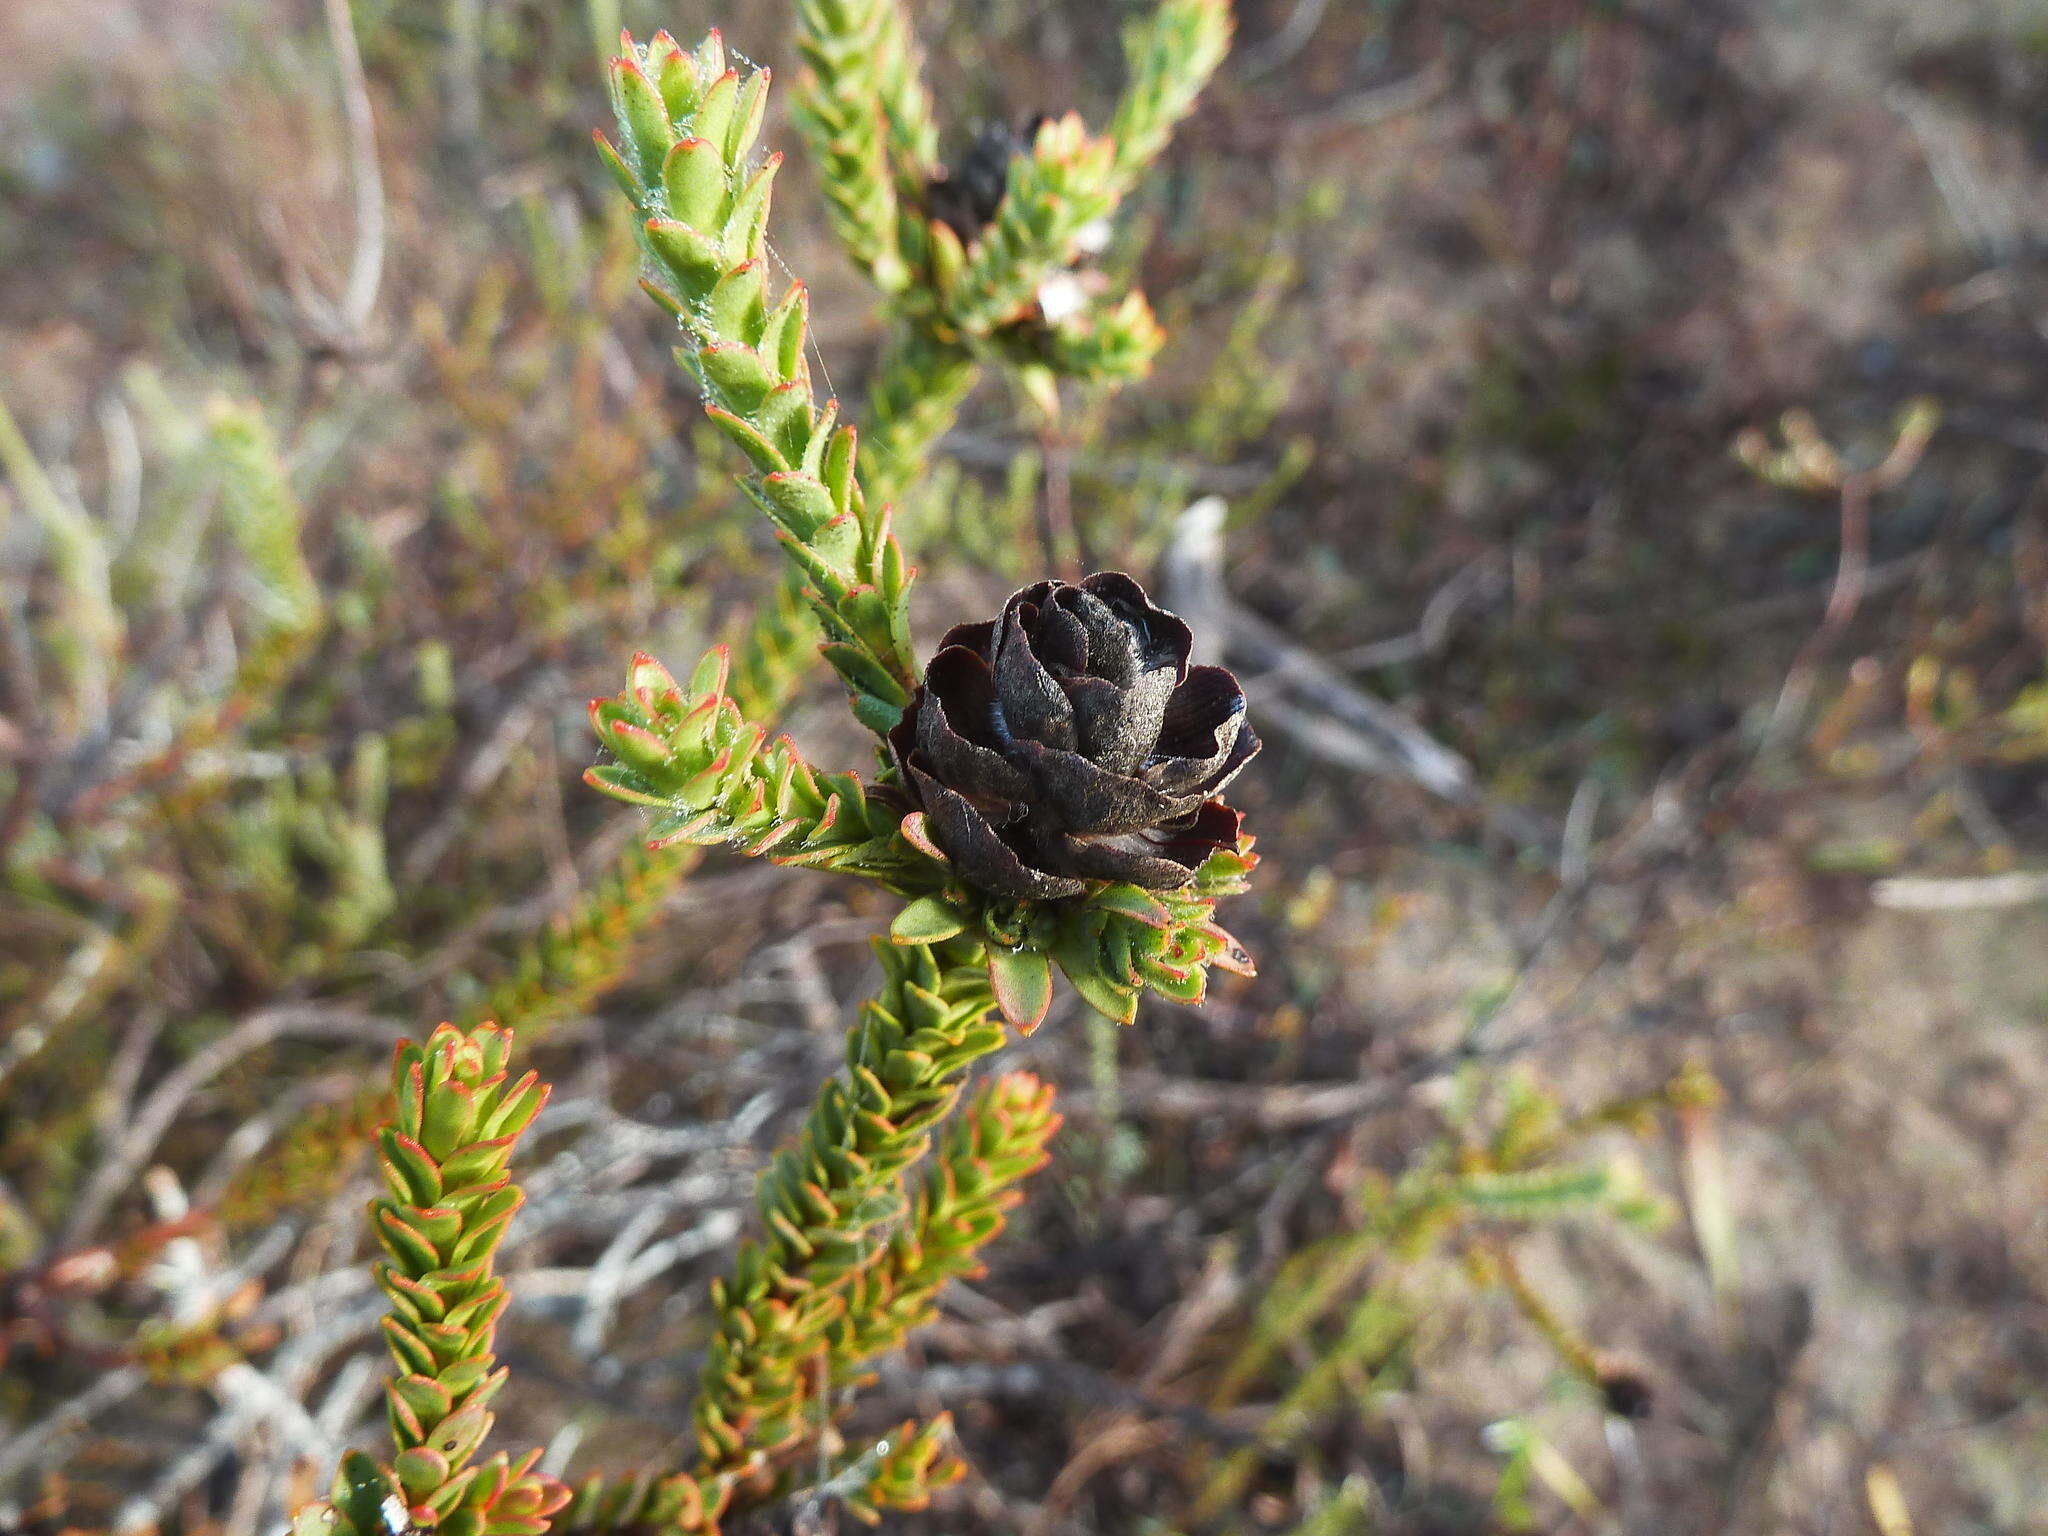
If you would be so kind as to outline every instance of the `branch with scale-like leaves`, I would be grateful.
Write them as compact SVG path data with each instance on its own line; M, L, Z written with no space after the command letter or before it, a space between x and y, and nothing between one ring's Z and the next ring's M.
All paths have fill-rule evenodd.
M873 433L922 452L945 429L974 375L968 359L996 360L1049 411L1059 377L1099 386L1121 383L1146 371L1163 338L1141 293L1101 296L1072 274L1094 249L1088 243L1162 149L1226 54L1233 25L1228 0L1168 0L1127 26L1123 44L1131 76L1105 135L1091 135L1074 113L1041 121L1026 141L997 126L951 172L939 165L928 94L918 80L902 0L805 0L798 11L798 45L808 65L798 80L795 117L816 155L831 169L826 183L841 243L882 292L889 308L926 341L924 351L898 358L887 388L871 392L867 415Z
M836 1504L865 1525L878 1524L883 1511L913 1512L928 1507L934 1493L960 1480L967 1468L952 1448L955 1437L950 1413L942 1413L922 1425L907 1420L886 1438L838 1460L816 1486L791 1490L787 1501L801 1510ZM588 1477L579 1486L572 1502L550 1528L561 1536L716 1536L725 1506L707 1507L699 1481L688 1472L662 1476Z
M969 339L980 339L1025 317L1047 280L1071 260L1084 231L1106 219L1116 206L1113 145L1089 134L1078 113L1069 113L1040 124L1028 153L1010 163L1007 187L995 217L969 248L947 225L935 224L932 230L932 263L943 323Z
M831 1364L834 1383L853 1379L865 1363L895 1347L935 1316L939 1292L950 1282L980 1274L979 1252L1002 1230L1006 1213L1021 1199L1020 1183L1047 1162L1047 1144L1060 1125L1053 1088L1029 1072L1014 1072L988 1082L953 1124L914 1194L911 1219L892 1236L885 1258L860 1277L856 1298L847 1306L846 1325L832 1340Z
M806 354L806 295L800 283L771 300L764 238L777 155L751 169L750 157L764 114L769 72L728 69L717 33L688 53L663 32L643 49L625 39L626 54L612 61L610 79L620 145L598 139L610 168L642 217L648 290L670 308L688 342L677 355L701 387L709 415L744 452L754 471L741 482L775 525L778 538L808 584L806 594L828 637L824 653L846 683L858 718L878 732L892 725L908 700L916 675L907 624L906 596L912 577L888 528L886 507L871 511L855 473L855 433L837 422L837 402L814 400Z
M685 689L658 661L637 655L624 693L591 703L592 726L615 760L586 770L586 783L614 798L652 810L648 846L727 845L773 861L862 875L901 890L931 886L930 861L900 836L901 808L874 802L856 774L819 771L805 762L785 736L770 741L764 728L747 722L725 690L729 657L722 646L705 655Z
M757 1197L766 1230L761 1241L743 1248L730 1279L714 1289L718 1324L703 1371L695 1414L703 1469L740 1472L801 1442L811 1427L809 1406L819 1387L814 1364L849 1327L848 1304L863 1276L889 1252L881 1236L907 1213L903 1176L926 1152L935 1126L952 1108L968 1066L1004 1042L978 946L957 942L933 946L876 944L885 982L848 1035L846 1077L825 1085L798 1138L762 1177Z
M907 322L896 325L869 381L866 402L866 429L860 471L866 494L879 500L897 501L924 470L931 450L951 427L980 373L979 364L961 345L937 339L926 327Z
M791 110L817 157L833 228L848 256L883 294L900 294L914 278L901 250L899 195L907 190L898 171L905 155L892 152L892 119L886 104L893 100L910 143L901 147L928 157L937 139L901 17L891 0L800 0L798 46L807 63Z
M806 1502L832 1498L864 1525L877 1525L884 1511L915 1512L929 1506L933 1492L960 1480L966 1474L965 1464L951 1450L954 1434L950 1413L941 1413L923 1426L907 1420L887 1438L846 1460Z
M492 1353L497 1325L508 1298L492 1257L523 1197L507 1171L514 1148L549 1093L533 1072L508 1084L511 1033L488 1023L466 1033L444 1023L423 1046L400 1044L392 1076L397 1115L378 1132L387 1194L371 1204L372 1227L388 1258L374 1272L392 1307L383 1328L400 1373L387 1387L388 1419L397 1454L387 1467L358 1452L344 1458L328 1502L307 1507L294 1516L294 1536L387 1536L394 1531L434 1531L443 1536L541 1536L570 1494L556 1480L533 1471L538 1449L514 1464L503 1453L471 1466L494 1421L488 1405L506 1380Z
M1228 0L1164 0L1154 12L1133 19L1124 30L1123 46L1130 77L1113 115L1109 132L1120 197L1159 155L1229 51L1233 27Z
M920 192L939 162L940 137L930 94L923 81L923 56L912 34L908 18L896 0L854 0L874 4L879 14L873 29L877 81L899 193L910 199Z
M793 1455L830 1416L818 1393L829 1387L835 1340L850 1339L864 1323L848 1313L894 1250L885 1235L910 1213L904 1176L928 1152L933 1132L953 1106L968 1068L1003 1042L980 957L974 945L877 946L885 982L848 1035L845 1076L824 1085L794 1145L778 1155L756 1189L764 1234L741 1248L730 1277L713 1285L715 1322L693 1411L699 1459L687 1472L625 1480L592 1478L579 1490L560 1524L566 1532L608 1533L659 1529L713 1535L738 1501L755 1505L786 1489ZM871 1506L916 1507L926 1488L949 1472L931 1434L909 1438L855 1489Z
M907 1217L868 1260L859 1235L904 1212L899 1180L886 1175L904 1162L870 1117L868 1151L847 1137L828 1155L807 1126L804 1141L764 1178L761 1201L772 1235L742 1256L737 1286L752 1282L753 1291L723 1288L718 1376L707 1364L705 1394L720 1403L701 1470L659 1477L588 1478L558 1526L576 1536L610 1536L658 1529L713 1532L750 1463L738 1446L766 1437L787 1461L788 1431L806 1400L815 1407L819 1362L828 1392L854 1382L862 1363L893 1347L934 1315L937 1293L947 1282L978 1273L978 1253L1001 1229L1022 1180L1046 1161L1046 1145L1060 1124L1050 1087L1028 1073L1011 1073L985 1086L954 1125L908 1203ZM811 1494L830 1493L865 1521L879 1509L916 1510L962 1470L945 1451L951 1424L943 1415L919 1431L907 1424L888 1440L850 1459ZM855 1233L825 1245L819 1200L792 1215L787 1193L814 1183L821 1197L854 1213ZM892 1073L889 1025L854 1035L854 1045ZM882 1095L870 1088L864 1096L870 1116L884 1107ZM862 1168L879 1143L883 1169ZM836 1105L846 1104L841 1084L826 1089ZM929 1103L916 1112L917 1125L934 1120ZM816 1263L792 1264L807 1246ZM843 1106L832 1117L851 1126Z

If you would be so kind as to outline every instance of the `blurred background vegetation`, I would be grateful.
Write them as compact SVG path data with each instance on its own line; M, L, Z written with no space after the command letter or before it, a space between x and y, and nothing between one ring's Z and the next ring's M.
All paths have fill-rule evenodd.
M1106 262L1143 280L1168 337L1154 376L1105 403L1070 397L1052 425L989 383L901 506L924 644L1066 556L1155 579L1245 676L1268 750L1236 790L1267 862L1230 916L1262 972L1118 1033L1071 1003L1005 1058L1060 1082L1068 1127L990 1264L869 1396L874 1428L950 1408L975 1474L907 1529L1004 1532L2013 1531L2040 1529L2048 1466L2048 419L2048 13L2030 1L1240 0L1237 49L1119 225ZM559 1087L530 1153L502 1355L524 1379L510 1425L562 1471L656 1459L682 1445L707 1287L744 1222L751 1179L834 1062L880 906L827 880L634 853L636 824L576 782L593 754L582 709L640 648L680 663L746 624L777 564L636 285L631 233L588 144L617 27L721 28L746 56L794 72L783 0L677 13L630 0L8 0L0 31L0 1529L268 1531L372 1420L377 1302L360 1267L361 1129L393 1039L444 1018L502 1017ZM1113 100L1121 6L979 0L916 6L949 132ZM776 211L780 258L811 287L821 363L855 416L882 336L870 293L832 248L814 169L792 152ZM786 722L821 758L859 758L833 689L772 643L741 658L759 695L807 674ZM801 1532L842 1521L824 1491L784 1513Z

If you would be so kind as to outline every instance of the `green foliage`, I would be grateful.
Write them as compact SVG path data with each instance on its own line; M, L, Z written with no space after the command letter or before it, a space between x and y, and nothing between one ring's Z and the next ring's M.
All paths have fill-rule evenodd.
M767 74L729 69L715 33L690 54L662 33L650 45L614 61L610 75L620 148L601 142L609 165L641 216L651 292L670 309L689 342L677 355L702 389L708 414L743 451L753 470L741 483L772 522L827 636L825 654L846 684L858 719L880 733L894 724L916 683L908 629L907 595L912 575L889 531L886 507L871 514L855 474L855 433L838 422L835 402L819 407L810 390L805 291L795 283L778 299L771 298L764 239L777 155L752 170L747 161L766 109Z
M884 295L901 294L914 277L901 249L899 193L912 196L922 188L918 168L929 174L938 141L928 100L917 77L902 16L892 0L800 0L798 46L806 63L791 111L816 157L835 232L849 257Z
M221 1221L232 1230L255 1227L292 1203L331 1193L355 1164L393 1108L387 1084L364 1088L339 1105L311 1106L296 1117L289 1131L265 1156L251 1161L227 1187L218 1208Z
M80 727L96 724L109 706L112 668L126 637L126 624L113 599L108 544L93 519L58 491L18 428L4 401L0 401L0 465L21 503L35 521L66 597L65 623L53 627L49 642L60 658L70 687L70 701Z
M957 1118L918 1186L908 1221L897 1228L881 1261L863 1272L846 1309L847 1325L833 1341L831 1375L837 1381L866 1361L896 1346L935 1315L938 1295L947 1283L979 1274L979 1252L1002 1229L1005 1214L1021 1197L1017 1186L1046 1162L1048 1142L1062 1121L1054 1109L1054 1090L1029 1073L1015 1072L991 1080Z
M923 1426L907 1420L886 1440L861 1452L836 1473L825 1486L857 1520L870 1525L878 1523L884 1510L912 1512L927 1507L934 1492L958 1481L966 1472L965 1464L951 1452L952 1426L950 1414L941 1414Z
M514 1465L503 1452L471 1465L495 1419L488 1406L506 1381L493 1353L496 1328L508 1298L493 1257L524 1196L507 1171L514 1149L549 1094L534 1072L508 1083L511 1034L489 1023L466 1033L444 1023L423 1046L401 1045L391 1074L396 1116L377 1133L387 1194L370 1204L371 1229L388 1257L374 1268L377 1281L392 1304L383 1329L399 1373L385 1388L395 1457L386 1467L356 1453L344 1459L328 1504L300 1511L293 1525L299 1536L385 1536L400 1525L458 1536L539 1536L570 1495L559 1483L532 1470L537 1449Z
M904 470L949 428L984 362L997 362L1051 416L1060 378L1100 390L1143 376L1163 338L1141 293L1095 294L1088 283L1067 282L1052 303L1043 298L1084 256L1084 247L1159 153L1225 55L1232 27L1227 0L1169 0L1127 27L1124 46L1131 76L1106 136L1092 136L1073 113L1042 124L1028 151L1009 166L1007 189L992 226L967 243L926 207L928 189L945 175L929 93L922 83L901 0L805 0L798 8L798 45L806 64L797 82L792 115L821 167L840 244L880 292L897 325L867 398L870 447L883 461L865 479L870 496L893 499L910 483Z
M577 1536L610 1536L614 1533L653 1531L701 1532L711 1529L718 1510L706 1511L699 1483L691 1474L646 1471L626 1476L590 1475L579 1483L568 1505L554 1520L552 1529Z
M944 323L965 337L983 341L1000 327L1023 321L1045 283L1069 262L1084 231L1108 216L1116 204L1111 178L1116 154L1109 141L1092 137L1076 113L1048 120L1039 129L1028 154L1012 162L1007 190L995 218L970 249L962 248L948 228L933 226L934 274Z
M546 926L521 953L515 970L467 1011L478 1019L516 1018L525 1031L538 1031L562 1017L579 1013L620 978L645 932L672 891L701 860L700 850L688 847L648 848L636 842L568 910Z
M249 409L222 403L215 406L208 434L221 472L223 506L229 532L248 562L258 592L257 613L262 628L259 639L290 645L310 636L323 621L323 602L302 548L304 513L286 481L276 446L260 415Z
M959 1095L967 1068L1003 1043L977 954L962 944L907 948L876 944L886 979L848 1036L846 1076L824 1085L794 1145L778 1155L757 1186L764 1235L740 1249L730 1277L714 1285L715 1323L693 1411L698 1460L688 1471L626 1479L592 1477L578 1489L563 1519L564 1530L598 1532L648 1528L715 1533L730 1513L789 1488L795 1455L836 1409L822 1393L875 1348L886 1347L926 1316L932 1290L972 1264L973 1251L997 1231L1008 1187L1042 1159L1044 1141L1058 1122L1035 1079L1005 1079L989 1092L915 1202L903 1183ZM845 1467L847 1500L852 1508L917 1507L931 1485L955 1474L940 1454L941 1426L899 1438L871 1462Z
M832 1499L863 1524L877 1524L883 1511L914 1511L927 1507L934 1493L963 1477L966 1467L951 1450L953 1435L951 1415L942 1413L923 1425L907 1420L885 1439L835 1461L821 1485L792 1491L791 1500L806 1508ZM550 1528L567 1536L610 1536L614 1533L715 1530L715 1523L702 1510L697 1483L685 1473L661 1477L645 1474L627 1479L586 1478L567 1507Z
M1246 1338L1218 1378L1210 1402L1219 1410L1238 1399L1291 1347L1306 1345L1315 1363L1293 1376L1260 1431L1260 1443L1218 1459L1196 1504L1197 1519L1211 1517L1236 1503L1256 1473L1262 1454L1294 1448L1347 1393L1359 1412L1370 1412L1381 1384L1398 1372L1407 1342L1445 1303L1446 1279L1460 1273L1477 1292L1500 1291L1554 1352L1566 1371L1597 1395L1604 1377L1595 1349L1544 1301L1517 1264L1506 1233L1572 1218L1603 1217L1643 1225L1665 1214L1641 1196L1627 1160L1586 1158L1583 1144L1596 1133L1620 1129L1640 1138L1653 1132L1658 1111L1682 1109L1706 1091L1696 1073L1684 1073L1652 1093L1616 1099L1575 1117L1532 1079L1516 1074L1483 1090L1481 1074L1469 1072L1443 1132L1394 1179L1368 1181L1355 1227L1304 1248L1289 1259L1259 1300Z
M289 686L324 626L324 605L307 560L303 512L257 412L219 401L196 413L138 366L104 405L121 490L105 516L81 503L77 474L46 471L0 406L0 460L15 498L32 515L14 618L0 643L10 704L0 754L0 909L0 1014L5 1020L0 1178L27 1173L41 1216L64 1210L75 1189L87 1141L106 1133L80 1114L69 1084L98 1068L138 1009L161 1007L158 962L167 949L197 954L200 977L228 968L262 985L311 974L362 941L391 908L382 836L389 756L376 732L362 733L333 752L277 753L284 715L325 692ZM194 602L217 508L233 583ZM130 655L130 635L147 641L147 657Z
M967 932L987 943L993 987L1010 1021L1028 1032L1042 1020L1050 998L1049 969L1055 964L1090 1007L1122 1024L1133 1021L1139 997L1148 990L1170 1001L1193 1003L1203 999L1211 966L1243 975L1253 974L1252 961L1238 941L1215 921L1215 902L1243 891L1258 860L1247 835L1235 850L1218 850L1181 891L1151 892L1130 884L1096 883L1085 896L1059 901L1011 901L991 897L950 878L939 892L913 902L897 918L891 932L901 942L920 942ZM900 835L943 866L943 858L924 829L921 812L904 818Z
M599 740L617 759L587 770L586 782L614 798L656 810L648 846L725 844L774 861L865 875L893 885L917 872L922 860L899 836L900 816L871 801L856 775L818 772L806 764L786 737L770 742L763 727L747 723L725 691L730 656L721 647L702 659L685 691L659 663L643 655L634 658L627 690L615 699L594 701L590 713Z
M1214 0L1163 0L1154 12L1134 18L1126 27L1123 43L1130 79L1118 103L1109 129L1119 190L1127 189L1164 149L1175 127L1191 110L1197 96L1223 60L1231 43L1232 21L1229 6Z
M194 919L224 944L238 951L252 971L285 977L312 975L367 940L395 906L383 828L389 789L389 751L383 737L371 734L359 738L342 773L319 758L235 797L202 823L171 822L167 834L193 864L213 863L226 874L240 900Z
M966 351L936 339L924 328L900 323L893 331L867 387L869 426L861 462L863 482L869 496L884 501L895 501L905 494L928 449L945 434L974 385L979 369Z
M926 1154L933 1132L958 1097L966 1068L1002 1044L1003 1030L988 1019L994 1004L976 948L956 941L942 945L876 946L885 981L848 1036L846 1078L825 1085L797 1140L764 1175L756 1197L766 1229L762 1240L742 1248L730 1278L713 1289L719 1323L701 1377L695 1420L703 1473L719 1479L743 1476L799 1444L809 1431L818 1385L815 1358L852 1355L862 1321L848 1307L874 1266L888 1262L890 1246L880 1239L910 1208L901 1176Z
M741 1249L733 1277L713 1290L718 1322L695 1410L700 1463L685 1473L589 1479L573 1495L500 1456L478 1468L465 1465L490 1427L486 1406L505 1380L490 1354L504 1293L489 1261L520 1200L505 1170L516 1141L546 1097L533 1074L506 1086L510 1034L486 1023L468 1034L444 1025L423 1049L402 1048L394 1074L396 1117L377 1136L389 1195L372 1205L373 1227L390 1257L377 1274L394 1307L385 1327L402 1374L389 1391L396 1459L387 1470L357 1457L345 1462L328 1504L301 1511L294 1530L304 1536L337 1530L372 1536L362 1520L394 1498L423 1527L525 1536L566 1502L555 1529L591 1532L654 1528L714 1532L736 1498L753 1503L788 1481L793 1453L819 1426L819 1386L852 1382L860 1364L929 1319L940 1287L970 1272L1058 1125L1049 1088L1021 1072L994 1080L961 1118L914 1194L904 1182L960 1094L965 1070L1002 1043L979 954L958 942L931 947L876 944L887 980L848 1037L847 1078L826 1084L797 1142L762 1176L759 1199L766 1235ZM834 1474L832 1488L853 1512L916 1508L958 1472L943 1422L904 1431Z

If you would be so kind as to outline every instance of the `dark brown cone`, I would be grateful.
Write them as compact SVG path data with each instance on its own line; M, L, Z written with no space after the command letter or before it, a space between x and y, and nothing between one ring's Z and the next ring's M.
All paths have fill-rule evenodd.
M1049 899L1081 894L1088 881L1121 881L1161 891L1183 886L1214 850L1237 844L1240 817L1216 797L1259 749L1236 678L1222 667L1189 665L1191 634L1177 617L1151 603L1136 580L1107 571L1074 584L1048 579L1014 593L997 619L948 633L889 743L909 794L924 813L933 838L967 883L997 896Z
M1000 121L983 126L963 156L942 175L933 178L926 187L927 213L952 229L963 245L971 245L995 217L1005 197L1010 164L1017 156L1029 154L1040 127L1048 119L1042 113L1016 127Z

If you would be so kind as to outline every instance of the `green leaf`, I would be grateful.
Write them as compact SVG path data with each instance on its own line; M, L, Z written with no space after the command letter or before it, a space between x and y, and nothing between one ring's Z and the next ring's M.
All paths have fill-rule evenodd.
M431 1158L444 1159L470 1138L477 1108L473 1091L466 1085L458 1081L444 1079L429 1085L423 1108L423 1122L418 1140Z
M727 218L722 247L729 260L757 259L761 254L774 179L781 163L781 156L777 154L769 157L739 193Z
M378 1207L375 1217L377 1234L401 1272L416 1275L426 1273L439 1266L441 1258L432 1243L388 1208Z
M1077 992L1091 1008L1120 1024L1130 1024L1136 1018L1137 992L1121 986L1099 969L1099 962L1091 964L1086 954L1076 954L1073 946L1065 946L1058 955L1062 970Z
M784 296L764 322L759 346L763 353L773 359L778 371L786 378L796 379L801 361L807 321L808 306L804 286L799 282L792 282Z
M699 231L677 220L658 218L649 220L644 228L649 250L668 272L686 299L700 303L722 274L725 265L716 246Z
M1028 949L1012 950L992 945L986 949L990 982L998 1006L1005 1019L1022 1033L1028 1035L1038 1028L1048 1012L1052 996L1051 964L1042 952Z
M743 160L758 136L764 119L769 78L766 72L757 71L749 77L740 93L736 110L724 144L728 160L736 164Z
M389 1475L369 1456L359 1451L349 1451L343 1455L330 1492L330 1500L343 1519L361 1536L387 1532L384 1505L388 1499L399 1496L399 1489Z
M690 58L664 34L649 47L649 65L653 68L655 80L671 122L683 122L693 113L700 98L698 74Z
M820 529L827 526L840 515L835 508L829 491L820 480L791 471L765 475L759 490L761 499L778 523L793 536L808 545L815 539Z
M857 435L854 428L847 426L830 435L821 476L831 495L837 510L843 512L851 509L854 480Z
M659 185L664 161L673 140L673 130L659 91L636 64L626 59L614 59L611 68L613 101L622 135L627 139L634 168L645 186Z
M680 139L667 153L662 170L662 184L666 190L670 216L700 230L712 224L727 190L727 169L715 145L700 137Z
M710 344L700 349L697 355L706 379L718 392L728 406L740 415L751 416L774 387L779 383L760 355L751 348L737 341Z
M801 462L812 428L812 402L808 388L797 381L791 380L775 387L761 405L757 418L762 429L788 462Z
M449 1459L437 1450L425 1447L414 1447L398 1453L393 1467L411 1503L418 1503L426 1495L440 1488L447 1480L450 1470Z
M864 693L852 693L851 706L858 723L879 736L886 736L900 723L905 705L900 701L894 701Z
M434 1527L439 1530L440 1524L463 1500L467 1492L475 1483L479 1469L471 1467L455 1474L425 1499L425 1506L434 1513Z
M1202 1000L1206 991L1206 970L1199 966L1185 970L1154 964L1141 965L1140 973L1149 988L1168 1000L1184 1004L1195 1004Z
M1131 935L1134 925L1113 917L1103 925L1100 936L1104 972L1122 985L1134 987L1138 985ZM1136 931L1149 933L1154 930L1139 927Z
M442 1164L441 1178L447 1189L459 1193L469 1191L475 1186L495 1182L504 1176L505 1166L511 1152L513 1139L510 1135L489 1140L474 1142L455 1153Z
M926 896L910 903L893 920L890 931L891 940L898 945L936 944L966 931L967 922L960 912L939 896Z
M1248 978L1257 975L1253 959L1234 936L1212 921L1203 923L1198 931L1207 941L1208 963L1235 974Z
M649 789L640 774L620 764L601 764L586 770L583 778L586 784L615 799L650 807L666 807L669 803L668 798Z
M672 755L666 743L653 733L629 722L619 720L600 733L603 741L618 757L622 765L642 773L656 773L668 766Z
M387 1124L379 1132L387 1183L396 1198L415 1205L426 1206L434 1204L441 1196L443 1181L434 1164L419 1144Z
M644 193L644 189L620 152L602 133L596 133L594 140L600 156L619 187L637 206Z
M478 1403L471 1402L445 1419L431 1432L428 1445L447 1459L451 1466L460 1466L474 1453L491 1427L493 1416Z
M727 141L738 108L739 82L737 71L727 70L706 91L690 123L690 132L716 146L723 146Z
M789 462L775 445L752 424L718 406L706 405L706 413L746 455L755 468L764 475L785 472L790 468Z
M707 302L709 322L717 331L751 343L762 336L766 315L766 281L764 264L758 261L745 261L727 271L714 288Z
M700 659L692 671L689 684L690 694L694 699L724 695L731 668L731 653L728 647L720 645L712 648Z
M844 642L833 641L821 643L819 651L850 686L863 693L885 698L897 689L896 681L866 648Z
M438 1419L446 1416L452 1409L452 1397L448 1388L439 1381L415 1373L402 1375L390 1384L389 1390L399 1399L404 1402L417 1418Z
M477 1388L492 1378L492 1360L488 1356L457 1361L440 1372L438 1380L452 1395L474 1394ZM471 1401L487 1401L489 1393L471 1396ZM506 1373L500 1369L496 1376L502 1379Z
M1170 925L1171 917L1165 906L1142 888L1128 884L1113 884L1089 896L1090 905L1124 916L1153 928L1164 929Z

